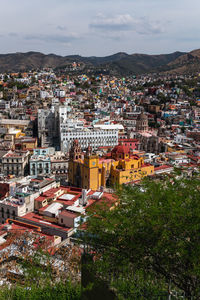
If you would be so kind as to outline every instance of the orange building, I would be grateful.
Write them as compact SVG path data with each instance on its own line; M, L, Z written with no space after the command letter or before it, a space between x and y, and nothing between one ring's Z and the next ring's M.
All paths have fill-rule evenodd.
M69 181L71 185L87 189L91 189L96 190L101 187L105 187L109 185L121 185L121 184L139 180L146 176L154 174L154 166L148 164L144 164L144 158L133 154L129 146L121 145L116 146L112 151L110 158L101 158L97 155L92 153L91 147L88 147L86 154L82 153L77 140L75 140L72 147L70 151L69 172Z

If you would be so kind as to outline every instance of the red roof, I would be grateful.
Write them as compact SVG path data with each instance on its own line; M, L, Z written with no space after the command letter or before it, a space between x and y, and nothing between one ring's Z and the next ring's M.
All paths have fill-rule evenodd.
M166 165L162 165L154 168L155 170L156 171L161 170L168 169L172 168L172 166Z
M125 139L121 138L123 139L119 139L120 142L140 142L136 139Z
M64 216L69 217L74 219L77 218L77 214L71 212L64 209L64 210L61 211L60 216Z
M117 147L116 145L112 151L112 153L121 153L128 154L130 151L130 147L128 144L127 146L123 145L117 145Z
M54 228L60 229L66 231L68 231L72 228L68 227L63 227L47 220L41 216L37 214L33 213L29 213L27 214L22 217L21 217L24 221L25 223L25 220L30 221L36 222L34 223L41 227L46 225L47 226Z

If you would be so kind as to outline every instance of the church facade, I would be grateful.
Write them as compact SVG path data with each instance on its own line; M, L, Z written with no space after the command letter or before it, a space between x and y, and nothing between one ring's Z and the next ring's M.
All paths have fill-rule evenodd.
M139 180L146 176L154 174L154 166L145 163L143 158L133 154L129 146L121 145L115 146L111 153L109 157L100 157L97 155L92 153L91 147L89 146L85 154L83 154L77 140L75 140L70 151L69 172L69 181L71 185L79 187L86 189L90 189L97 190L101 188L110 185L119 185Z

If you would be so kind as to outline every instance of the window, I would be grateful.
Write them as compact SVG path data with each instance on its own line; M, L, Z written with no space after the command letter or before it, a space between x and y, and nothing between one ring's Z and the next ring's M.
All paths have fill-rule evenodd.
M61 217L61 223L63 223L63 219Z

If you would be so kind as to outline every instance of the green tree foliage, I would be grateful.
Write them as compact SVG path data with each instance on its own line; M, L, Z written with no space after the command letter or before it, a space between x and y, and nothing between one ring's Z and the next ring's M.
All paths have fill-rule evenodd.
M28 85L24 83L14 81L10 81L8 85L8 88L14 88L12 87L16 86L18 90L24 89L28 88Z
M196 174L191 178L174 175L174 177L166 178L161 181L154 181L147 179L139 186L126 186L119 188L118 194L119 198L118 204L113 210L108 210L103 206L97 207L91 211L88 221L88 228L85 243L91 247L93 253L95 253L95 262L92 267L96 269L100 276L105 277L117 289L118 293L126 299L159 299L167 299L158 296L168 289L169 284L176 292L184 293L187 299L200 299L200 202L200 181Z
M184 85L186 86L183 86L182 88L184 92L187 96L192 96L192 92L190 91L188 86Z
M163 93L159 93L157 96L157 97L160 102L160 103L165 104L168 100L168 99Z
M8 77L5 73L4 78L4 82L7 82L8 78Z
M65 281L67 282L60 282L53 285L51 285L47 284L41 287L41 286L30 285L30 287L28 288L21 286L12 286L11 288L5 287L1 287L0 292L0 300L65 300L80 300L81 298L81 290L79 285L74 285L69 281Z

